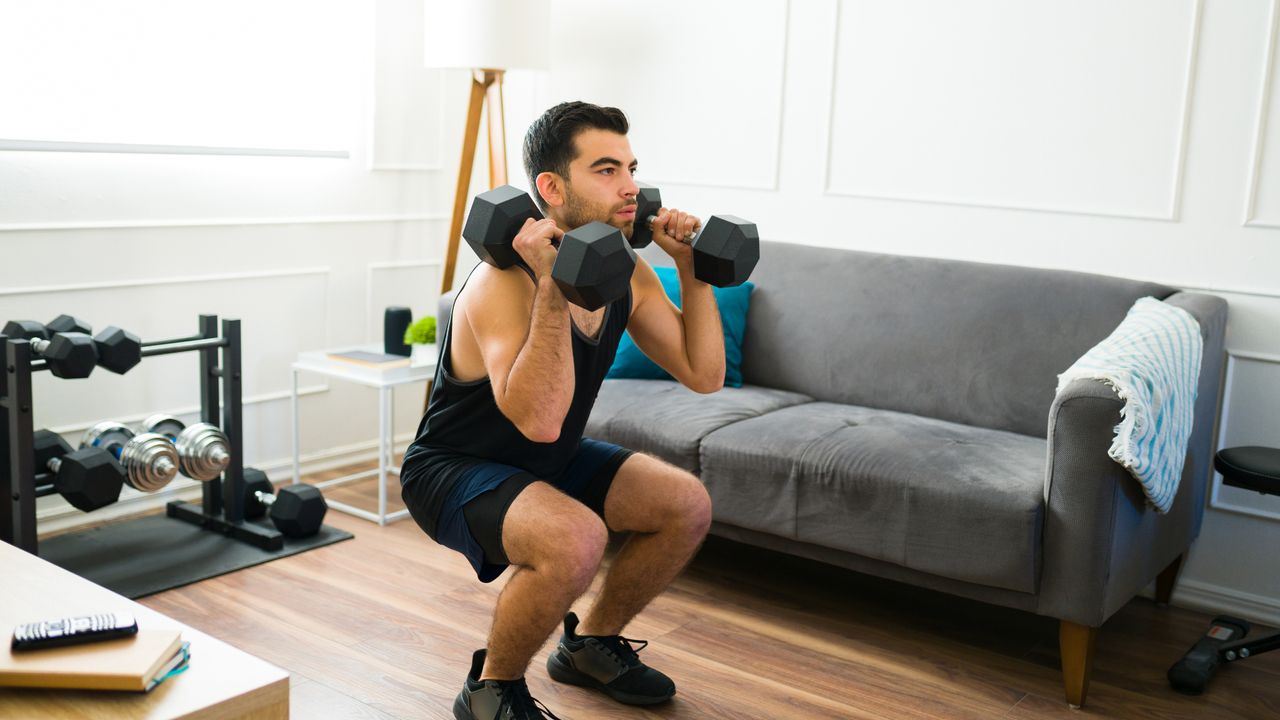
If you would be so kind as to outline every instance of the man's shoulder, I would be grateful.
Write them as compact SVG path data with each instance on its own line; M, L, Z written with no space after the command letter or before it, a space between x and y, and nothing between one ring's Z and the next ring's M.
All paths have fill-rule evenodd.
M529 315L536 286L527 272L517 266L501 269L482 263L474 272L456 298L456 304L465 313L473 317L479 314L489 314L497 312Z
M637 256L637 261L632 276L631 283L633 298L632 307L633 311L646 299L651 296L659 296L664 294L660 280L652 265L642 257Z
M531 297L537 285L527 271L518 266L512 266L504 269L500 269L482 262L476 269L460 293L459 298L467 297L490 296L497 294L527 295Z

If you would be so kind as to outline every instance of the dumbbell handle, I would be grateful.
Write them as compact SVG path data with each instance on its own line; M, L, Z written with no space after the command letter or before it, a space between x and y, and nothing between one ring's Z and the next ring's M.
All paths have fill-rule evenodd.
M694 244L699 233L693 232L689 232L681 241L687 244ZM650 215L646 221L649 227L652 229L652 225L657 219L657 215Z
M57 474L61 467L63 461L59 458L52 458L47 462L46 467L49 472L40 473L36 473L34 479L36 484L34 489L36 497L43 497L49 495L57 494L57 490L55 485L50 479ZM41 480L46 481L42 484Z
M277 496L273 494L260 491L255 491L254 496L260 503L266 507L270 507L277 499Z

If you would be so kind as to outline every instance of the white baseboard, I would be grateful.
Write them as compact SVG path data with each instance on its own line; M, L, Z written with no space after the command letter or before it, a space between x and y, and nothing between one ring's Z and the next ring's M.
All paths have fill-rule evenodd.
M161 508L173 500L198 501L202 496L202 483L179 476L163 490L155 493L141 493L126 487L118 502L91 513L84 513L74 508L57 496L50 497L37 511L38 530L40 534L68 530L84 525L94 524L130 516ZM303 476L349 465L377 460L378 441L375 439L304 455L300 459L300 471ZM289 481L292 476L292 457L286 457L265 462L247 463L266 473L273 482ZM402 448L414 437L410 432L393 437L393 447Z
M1176 582L1171 601L1171 605L1212 613L1233 615L1254 622L1274 627L1280 627L1280 600L1194 580L1181 578Z

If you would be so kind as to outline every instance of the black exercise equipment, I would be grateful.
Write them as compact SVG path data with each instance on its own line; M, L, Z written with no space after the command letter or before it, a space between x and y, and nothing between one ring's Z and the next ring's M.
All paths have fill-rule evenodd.
M1280 647L1280 632L1258 638L1246 639L1251 627L1247 621L1227 616L1219 616L1214 619L1207 633L1179 660L1168 670L1167 677L1173 689L1188 695L1198 695L1202 693L1213 675L1222 664L1242 660ZM1280 449L1254 446L1223 449L1217 453L1214 463L1215 470L1221 474L1225 485L1252 490L1265 494L1280 494Z
M88 335L92 334L92 326L88 323L76 317L67 314L63 314L58 316L45 326L48 333L76 332Z
M593 222L566 232L560 242L552 273L553 279L569 301L588 310L595 310L626 295L636 263L634 251L619 229L602 222ZM475 253L484 261L501 270L524 262L512 243L527 219L541 220L543 216L527 193L509 184L476 195L462 234Z
M261 470L251 467L245 469L246 490L245 517L251 519L268 514L274 525L286 536L294 538L307 537L318 533L327 510L327 504L318 488L304 484L284 486L274 493L274 486Z
M43 357L51 373L57 377L68 379L79 379L88 377L96 366L97 355L92 338L85 334L76 332L67 332L55 334L50 338L45 326L35 321L8 321L3 330L3 334L10 337L18 337L29 340L33 351Z
M89 512L114 503L118 498L125 480L125 471L109 453L96 449L73 450L57 433L44 429L34 433L33 442L35 464L37 468L35 494L37 498L58 493L72 506L84 512Z
M118 327L110 326L94 336L94 343L98 358L98 366L117 374L124 374L142 361L142 343L139 337Z
M738 286L747 280L759 260L759 234L755 223L730 215L712 215L695 236L686 237L681 240L692 245L695 276L701 281L720 287ZM638 182L636 220L635 228L630 242L633 247L642 248L652 242L652 223L662 205L659 188Z
M117 422L105 421L96 424L86 432L81 442L81 448L98 448L111 454L126 471L126 482L132 487L143 492L155 492L167 486L177 474L180 463L177 451L172 442L165 436L155 433L136 434L126 426Z
M179 419L170 415L156 414L143 421L142 432L159 434L167 438L174 445L180 460L180 470L185 476L205 483L219 477L229 464L230 456L226 435L217 427L208 423L198 423L188 426Z
M90 324L64 313L46 325L30 320L8 321L2 333L8 337L26 339L32 342L33 349L44 357L51 372L56 376L66 378L85 378L91 374L96 365L117 374L125 374L141 361L142 342L135 334L111 325L94 337L88 337L92 330Z
M283 533L273 528L244 522L244 497L242 447L242 350L240 321L209 315L201 315L196 335L141 342L141 358L192 352L197 355L195 382L199 392L202 422L217 423L227 437L230 460L223 477L203 484L201 504L173 500L166 505L167 515L271 552L283 548ZM0 487L6 489L0 502L0 539L35 555L38 551L35 505L37 472L33 450L33 372L49 369L46 361L33 356L31 343L23 338L11 338L0 332L0 426Z

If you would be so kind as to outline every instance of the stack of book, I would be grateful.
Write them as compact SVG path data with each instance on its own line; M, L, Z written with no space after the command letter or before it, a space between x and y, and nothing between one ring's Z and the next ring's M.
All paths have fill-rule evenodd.
M147 692L170 676L186 669L189 659L189 644L182 640L180 631L176 629L140 629L137 634L129 637L38 650L14 651L10 648L0 660L0 686L43 688L56 688Z
M411 363L411 357L358 350L328 353L328 357L332 359L381 370L409 367Z

